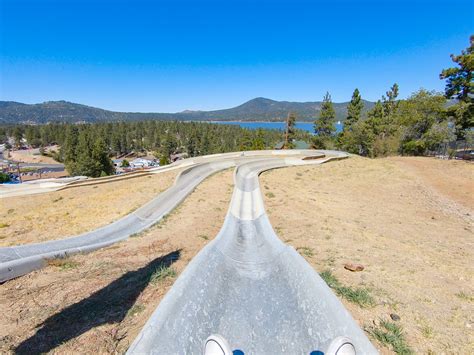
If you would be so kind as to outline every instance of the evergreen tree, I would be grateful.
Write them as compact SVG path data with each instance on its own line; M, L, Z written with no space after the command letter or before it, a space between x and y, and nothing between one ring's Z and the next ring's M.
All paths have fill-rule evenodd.
M94 161L96 165L96 169L94 172L95 176L110 175L114 173L114 167L112 162L109 157L108 153L108 149L104 140L101 136L95 140L91 153L91 157Z
M61 147L60 154L65 164L66 170L70 173L68 174L74 175L75 171L75 164L77 156L76 150L78 143L78 130L77 126L73 125L68 125L66 129L66 134L64 143Z
M440 79L446 79L445 97L449 99L455 99L459 100L456 104L448 108L448 114L454 122L456 127L456 134L458 139L464 139L467 131L474 126L474 76L474 34L470 38L470 45L467 49L462 51L460 55L451 55L451 60L459 66L443 70L440 75Z
M239 149L241 151L245 151L252 150L253 148L253 140L251 134L251 133L247 128L243 133L243 134L240 140Z
M260 127L259 129L257 129L256 135L253 141L252 149L255 150L264 150L265 148L265 143L264 138L263 131Z
M100 171L97 171L97 165L92 158L91 153L91 149L89 137L89 133L86 129L79 130L78 139L78 143L76 149L76 155L73 167L73 175L83 175L92 177L96 177L100 176Z
M199 154L202 155L207 155L211 153L210 146L211 146L207 130L206 130L202 136L200 141L199 148Z
M293 149L294 147L295 132L296 114L292 112L290 112L287 117L285 133L284 146L285 149Z
M324 97L319 118L316 119L314 123L314 127L316 135L313 140L313 146L316 148L322 148L324 149L331 148L333 135L336 130L335 125L335 110L329 92L327 92Z
M344 123L344 130L351 130L353 125L359 121L361 117L361 113L363 109L364 105L359 90L356 88L353 93L351 100L347 108L347 117Z
M162 140L161 145L161 154L169 159L171 155L175 153L177 146L177 142L175 137L171 132L169 129L164 139Z
M195 130L191 130L193 131L190 133L186 143L186 149L189 157L193 157L198 155L199 153L199 140Z
M386 92L387 97L383 96L382 97L382 102L384 110L384 116L390 119L392 116L396 111L398 104L397 98L399 93L399 87L397 83L393 84L389 91Z
M21 147L22 143L23 136L23 132L20 126L16 126L13 131L13 135L15 147L18 149Z

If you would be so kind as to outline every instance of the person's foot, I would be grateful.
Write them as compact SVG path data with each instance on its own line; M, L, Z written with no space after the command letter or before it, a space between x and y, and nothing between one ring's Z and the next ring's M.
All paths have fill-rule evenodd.
M355 355L356 353L355 348L350 339L346 337L341 336L334 339L330 344L325 354L328 355Z
M206 340L204 348L204 355L232 355L232 351L227 341L221 336L217 334L208 337Z

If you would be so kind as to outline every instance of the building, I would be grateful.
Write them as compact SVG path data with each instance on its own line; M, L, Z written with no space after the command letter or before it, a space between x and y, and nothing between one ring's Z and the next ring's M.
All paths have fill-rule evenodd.
M155 166L159 166L160 165L156 162L151 160L141 158L137 158L129 162L131 168L135 169L140 168L147 168Z

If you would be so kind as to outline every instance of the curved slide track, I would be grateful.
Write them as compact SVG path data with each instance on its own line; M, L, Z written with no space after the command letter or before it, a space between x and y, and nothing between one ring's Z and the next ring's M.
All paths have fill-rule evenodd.
M262 171L289 166L316 164L347 157L345 153L333 151L265 151L222 154L186 160L167 169L189 166L177 176L174 185L138 210L115 222L91 232L65 239L0 249L0 282L25 274L44 265L45 259L98 249L124 239L151 226L172 210L205 178L218 171L235 166L234 180L235 184L232 200L222 228L217 237L211 242L193 259L174 284L128 350L128 354L174 354L201 353L204 341L209 335L217 333L226 337L232 347L246 354L322 354L335 337L344 336L351 338L358 354L377 354L376 350L332 291L306 261L293 248L282 243L276 235L265 212L258 176Z
M289 151L255 151L218 154L182 160L172 164L154 169L147 172L155 174L179 169L183 169L176 178L174 185L143 206L132 213L110 224L95 230L76 236L44 242L0 248L0 283L19 276L20 276L44 266L46 259L62 257L76 253L92 251L125 239L148 228L159 221L170 212L206 178L219 171L235 166L244 162L269 159L269 157L284 156L316 157L324 155L320 152L293 150ZM25 184L9 186L6 191L0 191L0 197L4 197L42 193L68 188L78 183L83 183L74 178L47 181L29 185ZM122 179L122 176L105 178L110 181ZM91 182L103 182L103 178L91 180Z
M199 354L207 337L212 334L220 334L228 340L232 348L247 354L323 354L332 340L339 336L350 337L358 354L378 354L366 336L328 286L296 250L284 244L276 235L265 212L257 175L263 171L292 165L317 164L345 156L337 152L325 152L334 156L321 160L305 161L300 158L268 159L244 163L237 167L234 177L235 187L231 203L224 223L217 237L194 258L169 291L129 349L127 354Z

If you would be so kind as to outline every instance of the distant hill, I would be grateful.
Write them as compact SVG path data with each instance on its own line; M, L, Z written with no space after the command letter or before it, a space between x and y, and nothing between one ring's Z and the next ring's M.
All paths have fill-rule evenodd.
M110 121L155 119L160 120L210 120L233 121L283 121L289 112L296 112L299 121L312 121L319 115L321 102L298 102L276 101L264 98L256 98L239 106L227 109L211 111L185 111L177 113L148 113L116 112L65 101L52 101L36 104L26 104L10 101L0 101L0 124L24 123L41 124L52 122L85 122L89 123ZM337 120L345 119L347 103L334 103ZM373 107L374 103L365 101L365 111Z

